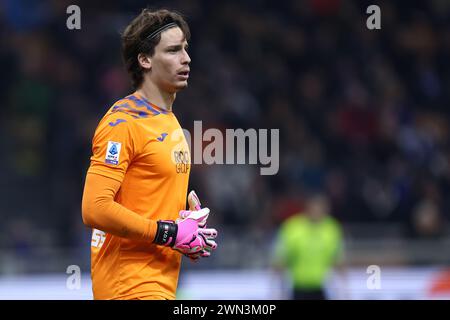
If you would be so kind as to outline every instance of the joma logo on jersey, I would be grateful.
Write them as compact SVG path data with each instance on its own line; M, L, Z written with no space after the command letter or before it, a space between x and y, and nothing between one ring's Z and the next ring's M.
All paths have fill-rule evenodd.
M118 165L120 156L121 144L121 143L116 142L112 141L108 141L105 158L105 163L109 164Z
M174 151L173 155L176 167L176 172L179 173L187 173L189 172L190 164L190 156L188 151Z

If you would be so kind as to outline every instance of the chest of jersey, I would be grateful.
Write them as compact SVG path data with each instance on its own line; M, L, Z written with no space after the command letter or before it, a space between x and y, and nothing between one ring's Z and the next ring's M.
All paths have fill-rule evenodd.
M176 118L172 113L167 115L161 115L152 118L139 121L139 125L140 139L143 139L142 148L136 154L130 165L129 170L138 170L143 176L147 176L152 178L159 177L164 177L168 178L180 175L189 175L191 163L191 158L188 145L183 132Z

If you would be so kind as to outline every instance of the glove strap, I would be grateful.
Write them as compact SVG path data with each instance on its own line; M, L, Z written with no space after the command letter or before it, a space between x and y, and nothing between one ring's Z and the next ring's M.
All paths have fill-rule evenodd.
M155 238L153 241L153 243L160 245L168 246L172 247L175 243L176 238L178 230L178 225L173 222L175 221L160 220L158 221L157 222L157 230Z

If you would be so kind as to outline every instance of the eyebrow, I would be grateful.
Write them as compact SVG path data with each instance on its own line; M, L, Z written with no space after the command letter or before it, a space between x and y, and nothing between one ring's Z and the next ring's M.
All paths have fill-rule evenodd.
M182 48L183 44L177 44L175 45L168 45L166 48L166 50L171 49L177 49L177 50ZM189 45L187 42L185 46L186 48L189 47Z

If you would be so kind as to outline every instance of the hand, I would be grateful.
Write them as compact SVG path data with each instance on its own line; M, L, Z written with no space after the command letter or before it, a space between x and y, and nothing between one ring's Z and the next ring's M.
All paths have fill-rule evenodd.
M199 199L194 190L192 190L189 194L187 199L188 201L189 207L189 211L185 211L181 214L180 212L180 217L184 218L185 217L190 213L190 211L193 211L201 210L201 203ZM196 260L200 258L201 257L209 257L211 254L212 249L210 248L213 246L207 246L209 247L205 247L205 248L202 252L190 255L186 255L192 260ZM217 235L214 236L210 234L204 234L206 237L208 241L213 241L213 240L216 236ZM207 217L198 225L204 228L206 225L207 221ZM217 247L217 244L214 246Z
M194 190L192 190L189 194L187 199L188 201L189 206L189 210L184 210L180 212L180 218L183 219L187 217L189 215L191 211L197 211L201 210L201 203L199 199ZM206 226L208 216L206 216L203 220L199 222L199 226L203 228L204 227ZM180 220L179 218L177 221Z
M189 193L188 198L189 209L192 211L200 210L201 208L201 203L199 199L194 190L193 190Z
M186 211L184 210L179 213L180 217L176 222L172 221L158 221L158 226L156 235L154 241L154 243L171 247L176 250L186 255L194 255L198 253L205 256L208 254L201 251L205 250L209 252L215 249L217 245L213 239L217 236L217 231L214 229L200 228L199 223L204 225L209 214L209 208L205 208L198 211Z
M197 211L183 210L179 212L180 219L177 219L177 223L179 232L177 236L177 240L174 247L191 258L195 258L196 253L203 257L209 256L211 251L216 249L217 245L214 240L217 236L217 230L212 228L203 228L200 226L205 226L210 211L208 208L204 208ZM197 222L197 229L195 233L195 238L191 234L191 229L192 221ZM189 250L186 246L188 242L191 249ZM186 232L186 236L184 236L183 232ZM196 247L200 245L200 248Z
M211 254L212 250L214 250L217 248L217 244L214 240L217 236L217 232L215 229L207 228L199 228L199 233L204 237L205 243L206 244L201 251L195 253L189 254L185 254L188 258L194 261L199 259L201 257L209 257Z

